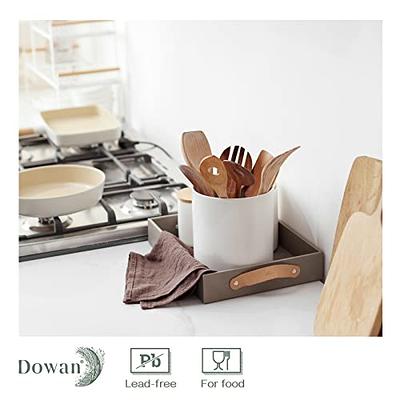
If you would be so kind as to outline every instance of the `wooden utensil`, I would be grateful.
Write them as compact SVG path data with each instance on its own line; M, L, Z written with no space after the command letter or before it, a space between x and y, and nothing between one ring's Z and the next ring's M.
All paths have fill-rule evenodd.
M234 162L228 160L224 160L223 162L227 172L228 176L234 183L235 190L234 191L234 196L228 196L231 197L240 197L241 190L242 186L248 186L254 184L255 180L254 175L250 171L238 164Z
M211 186L210 186L199 172L195 169L189 166L185 165L180 165L180 167L179 167L182 172L186 177L192 184L194 189L199 193L208 196L215 197L215 193Z
M255 182L246 189L245 196L248 197L256 196L258 193L259 187L260 187L262 171L265 165L266 165L274 158L272 154L265 150L261 150L259 154L255 164L252 171L253 174L255 179Z
M227 179L227 197L229 198L233 198L237 197L237 185L235 180L228 174Z
M343 231L335 252L324 287L322 291L317 313L314 330L316 335L327 336L378 336L381 324L382 280L381 271L382 247L381 202L371 216L362 212L354 212L349 219Z
M225 149L221 154L220 159L223 160L229 160L238 164L251 171L252 167L252 159L250 154L245 148L235 145L237 146L230 146Z
M259 195L269 192L272 187L274 183L280 168L285 161L293 152L297 150L301 146L298 146L281 154L275 157L266 165L264 167L262 171L260 184L258 192Z
M206 157L201 161L200 166L200 172L204 178L215 191L219 197L224 198L228 198L227 192L227 188L228 178L226 169L222 160L215 156L211 155Z
M182 152L185 160L187 164L198 171L199 171L200 162L203 158L212 154L210 146L206 136L203 131L192 131L188 132L184 132L182 135Z
M347 183L338 220L328 276L322 293L315 323L315 334L320 335L378 335L382 325L381 290L381 207L382 185L382 161L372 158L363 156L355 159ZM343 309L345 303L352 310L351 315ZM372 307L369 315L365 314L368 307ZM337 302L341 303L342 309L333 303ZM338 295L333 298L333 291L337 291ZM344 277L338 276L339 271ZM374 305L370 304L373 298Z

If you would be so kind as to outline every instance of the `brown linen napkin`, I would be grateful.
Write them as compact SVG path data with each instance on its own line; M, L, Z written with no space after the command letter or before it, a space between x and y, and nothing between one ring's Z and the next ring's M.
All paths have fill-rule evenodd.
M192 249L184 244L176 237L168 232L162 232L157 242L149 254L144 256L133 252L130 253L127 267L124 303L129 304L136 303L140 303L142 309L149 309L168 304L189 291L195 286L203 274L211 271L205 266L192 257Z

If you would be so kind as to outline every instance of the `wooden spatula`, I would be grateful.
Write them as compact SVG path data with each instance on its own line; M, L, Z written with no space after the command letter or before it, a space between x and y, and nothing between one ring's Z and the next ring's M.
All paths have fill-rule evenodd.
M228 146L221 154L220 159L223 160L229 160L238 164L242 166L250 171L252 170L252 159L250 154L244 147L238 146Z
M179 167L182 172L186 177L192 184L194 189L199 193L208 196L215 197L216 194L212 188L198 171L193 168L186 165L180 165L180 167Z
M273 158L269 163L265 165L262 171L260 185L258 191L258 195L263 194L269 192L273 185L279 172L280 168L287 158L295 151L301 147L299 146L287 151Z
M223 161L226 170L228 175L235 183L235 189L234 196L228 196L231 197L240 197L241 191L242 186L248 186L254 184L255 180L254 175L250 171L238 164L228 160Z
M217 157L212 155L204 158L203 159L200 164L200 171L203 177L212 188L216 192L219 197L224 198L228 198L227 191L227 185L228 179L227 172L225 168L224 163Z
M258 193L259 187L260 187L262 171L265 165L266 165L273 159L273 155L269 153L269 152L265 150L261 150L259 154L255 164L252 171L253 174L255 179L255 182L247 188L245 192L245 196L248 197L256 196Z
M182 150L183 156L187 164L193 168L199 171L200 162L203 158L212 154L210 146L206 136L203 131L192 131L188 132L184 132L182 135Z

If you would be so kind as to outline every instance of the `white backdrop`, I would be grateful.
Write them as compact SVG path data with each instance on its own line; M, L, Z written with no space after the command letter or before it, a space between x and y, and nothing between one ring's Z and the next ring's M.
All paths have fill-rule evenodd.
M200 129L206 132L216 155L227 145L239 144L248 148L255 158L262 147L276 154L299 144L303 147L288 160L280 175L280 217L321 248L329 259L345 182L353 159L362 154L381 158L381 23L376 21L237 21L130 22L127 26L127 118L136 135L157 142L180 160L180 135L183 131Z

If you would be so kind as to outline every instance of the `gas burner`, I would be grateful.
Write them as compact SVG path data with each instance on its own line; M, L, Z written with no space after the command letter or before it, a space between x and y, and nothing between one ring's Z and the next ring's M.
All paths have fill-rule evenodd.
M158 206L157 199L156 201L156 196L152 194L152 192L144 190L145 191L141 191L133 192L129 195L129 199L120 205L120 209L124 215L134 216L143 215L149 215L146 213L150 210L152 210Z
M151 191L143 190L139 191L133 192L129 195L132 200L133 205L139 208L144 209L151 209L157 207L157 202L155 197L152 193Z
M48 233L55 232L55 228L54 219L50 217L51 218L39 218L37 222L37 225L32 225L29 223L28 229L35 232L42 233ZM61 221L63 228L65 228L71 225L72 223L72 218L67 216L68 217L59 217ZM25 221L23 225L28 224L28 221Z
M185 185L180 183L182 176L175 161L160 147L155 144L123 140L91 146L59 148L49 141L45 134L34 138L20 138L20 170L37 167L61 164L76 164L93 166L103 171L106 176L102 201L91 208L72 215L72 220L69 216L41 219L20 215L19 232L20 261L68 253L147 239L147 227L146 220L155 216L177 212L177 200L173 193ZM138 143L140 149L136 149Z
M107 150L112 150L113 148L113 144L111 143L98 143L96 144L92 144L80 146L75 146L74 149L80 152L87 152L96 151L102 148L106 149Z
M99 145L97 144L88 144L90 145L76 146L75 147L75 148L80 150L83 151L90 151L99 147Z
M33 154L30 154L27 150L21 149L20 148L19 155L19 160L21 163L25 163L33 160Z

